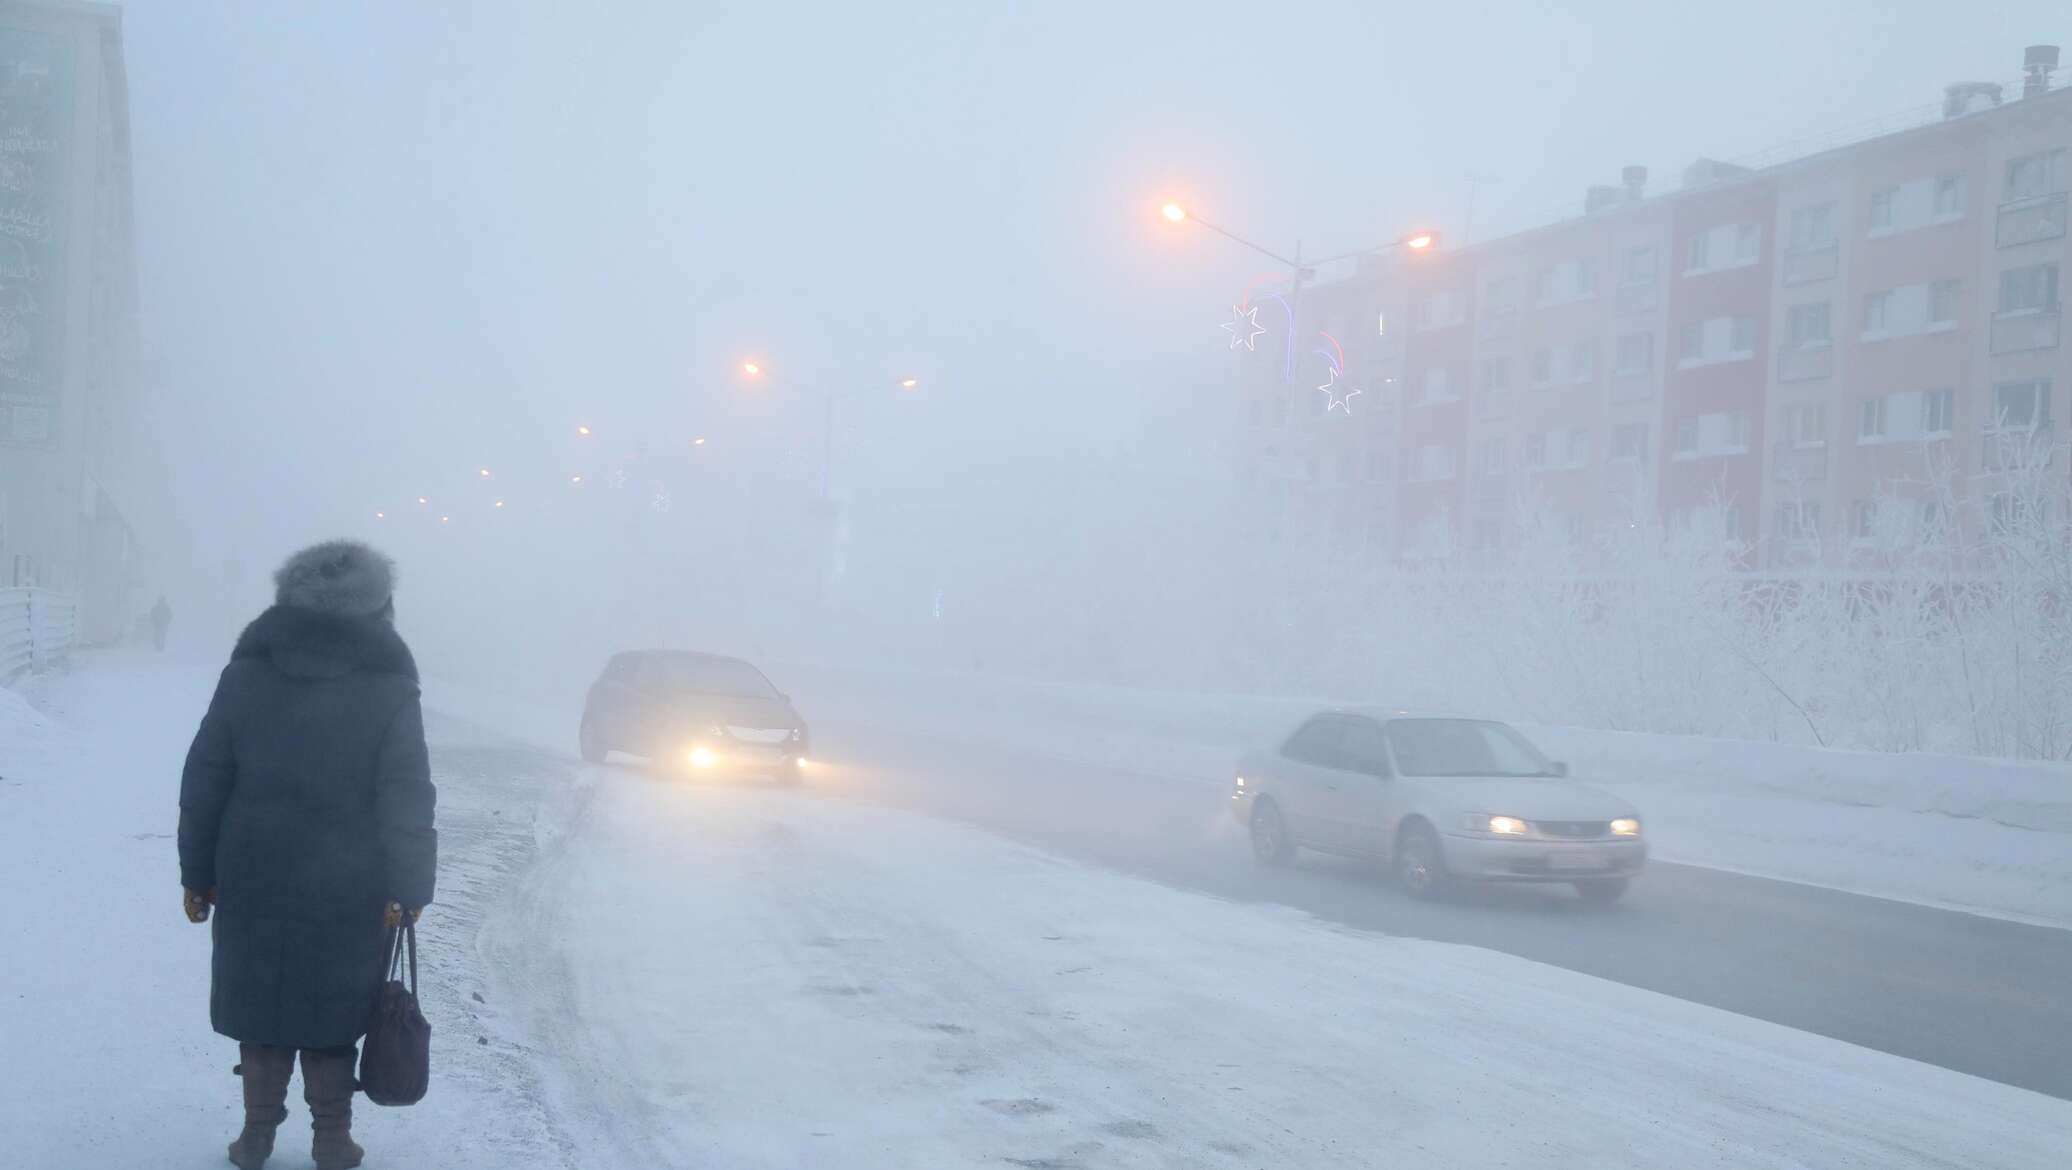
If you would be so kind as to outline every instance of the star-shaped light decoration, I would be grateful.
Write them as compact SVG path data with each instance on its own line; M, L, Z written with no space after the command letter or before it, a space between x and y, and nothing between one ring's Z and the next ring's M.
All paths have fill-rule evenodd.
M1345 389L1338 386L1339 371L1333 367L1327 374L1327 381L1317 388L1327 396L1327 412L1337 409L1343 409L1349 416L1351 399L1362 394L1362 390L1357 388Z
M651 500L650 505L651 510L658 513L667 513L672 510L673 502L669 492L664 488L658 488Z
M1256 339L1266 331L1257 321L1258 305L1245 310L1233 305L1233 320L1222 324L1221 328L1230 334L1229 347L1234 350L1241 344L1249 351L1256 349Z

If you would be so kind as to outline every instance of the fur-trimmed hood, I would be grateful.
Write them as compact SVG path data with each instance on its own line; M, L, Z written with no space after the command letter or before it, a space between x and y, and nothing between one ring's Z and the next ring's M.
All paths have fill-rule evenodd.
M340 677L358 671L405 676L414 682L418 678L413 656L391 623L380 616L345 616L292 605L275 605L256 618L239 637L232 659L268 659L290 676L302 678Z
M388 606L395 588L395 562L368 545L354 541L336 540L314 545L291 556L275 573L276 604L330 613L356 616L376 614Z

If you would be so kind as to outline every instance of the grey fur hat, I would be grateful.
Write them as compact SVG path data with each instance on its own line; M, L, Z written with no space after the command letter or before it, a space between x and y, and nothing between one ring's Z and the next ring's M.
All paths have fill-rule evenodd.
M291 556L275 573L276 604L347 616L369 616L383 611L393 597L396 567L390 558L363 543L338 539L314 545Z

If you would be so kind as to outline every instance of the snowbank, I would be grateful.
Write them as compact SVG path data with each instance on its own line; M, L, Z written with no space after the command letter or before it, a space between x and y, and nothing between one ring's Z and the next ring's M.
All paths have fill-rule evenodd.
M1659 857L1889 897L2072 927L2072 766L1950 756L1829 750L1784 744L1561 727L1526 727L1550 753L1569 762L1578 778L1615 790L1642 808ZM862 719L943 738L1000 746L1190 782L1226 784L1238 752L1274 740L1327 700L1143 691L960 675L793 666L773 671L800 696L807 713Z

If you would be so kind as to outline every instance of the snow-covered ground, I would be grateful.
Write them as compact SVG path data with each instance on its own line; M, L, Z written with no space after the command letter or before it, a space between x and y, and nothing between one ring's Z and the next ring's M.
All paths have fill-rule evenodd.
M2072 926L2072 766L1948 756L1825 750L1759 742L1528 725L1525 730L1584 780L1621 793L1642 810L1658 858L2059 926ZM1323 701L1143 691L960 675L773 666L779 682L796 690L805 712L841 713L947 739L997 745L1189 782L1226 785L1239 752L1275 741Z
M411 1110L360 1109L370 1166L1089 1167L1101 1166L2058 1167L2072 1142L2071 1103L1475 948L1335 930L1284 908L1230 904L1066 862L962 828L799 791L660 784L635 771L585 768L440 720L433 722L442 829L441 899L424 923L438 1078L433 1097ZM25 920L1 963L0 1030L17 1056L0 1070L0 1125L16 1165L212 1166L237 1123L231 1047L206 1029L206 933L180 918L171 843L178 761L213 674L134 660L97 660L40 688L48 722L0 690L0 855ZM298 1102L277 1164L306 1167Z

